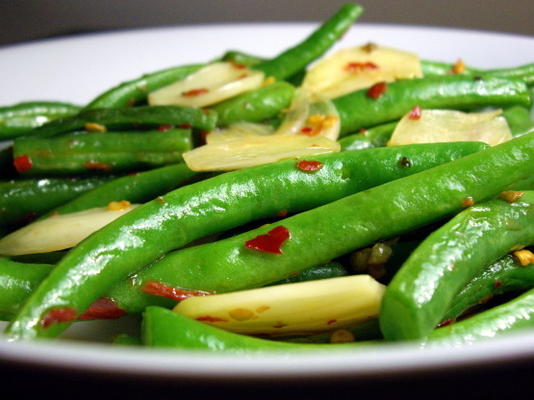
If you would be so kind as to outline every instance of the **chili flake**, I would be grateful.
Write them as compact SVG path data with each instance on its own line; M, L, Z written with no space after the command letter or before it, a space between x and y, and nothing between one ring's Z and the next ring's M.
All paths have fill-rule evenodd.
M367 96L373 99L378 99L381 95L385 93L387 89L387 84L384 82L379 82L370 87L368 91L367 92Z
M48 311L44 316L41 321L41 325L43 328L47 328L53 324L57 323L73 321L76 317L77 312L75 309L67 307L63 307L61 308L55 308Z
M201 316L196 318L194 318L198 321L211 323L218 322L227 322L227 320L222 318L210 316Z
M378 65L372 62L349 62L344 66L344 70L350 73L354 73L363 71L368 70L375 70L379 69Z
M169 124L166 124L158 126L157 130L160 132L164 132L168 131L173 128L173 126Z
M282 244L290 238L290 234L288 230L283 226L277 226L277 227L268 232L267 234L259 235L245 243L245 247L249 249L276 254L281 254L283 253L281 248Z
M412 120L418 120L420 119L422 115L422 111L420 107L419 106L415 106L410 112L408 115L408 118Z
M465 72L466 66L464 62L460 59L456 61L456 62L451 68L451 73L456 74L461 74Z
M17 172L21 173L29 170L33 168L33 164L30 157L27 155L22 155L17 157L13 160L13 164Z
M92 303L86 312L81 315L76 319L81 320L85 320L108 319L117 319L127 314L126 311L118 307L112 299L106 298L101 298Z
M83 164L86 169L95 170L100 170L107 171L112 169L112 167L110 164L93 161L89 161Z
M319 161L315 161L301 160L296 165L299 170L306 172L314 172L319 170L323 167L323 163Z
M209 92L209 90L205 88L201 88L197 89L192 89L188 91L182 93L182 96L185 97L195 97L200 95L205 94Z
M188 290L180 289L168 286L162 283L155 281L148 281L144 283L141 289L145 293L157 296L169 298L177 301L181 301L187 298L197 296L203 296L213 294L205 291L195 290Z

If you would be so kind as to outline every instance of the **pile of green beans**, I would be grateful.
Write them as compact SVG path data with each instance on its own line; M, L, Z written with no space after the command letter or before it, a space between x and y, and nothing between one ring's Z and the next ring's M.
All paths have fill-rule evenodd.
M325 54L362 13L360 5L348 3L300 43L270 59L231 50L216 58L264 72L266 80L263 86L205 108L147 105L148 95L199 70L209 62L165 68L119 84L82 106L56 102L28 102L0 108L0 140L12 140L12 147L0 151L0 237L36 219L45 219L125 201L141 205L87 237L70 251L0 258L0 318L9 322L4 334L10 341L57 337L78 320L121 317L126 314L143 315L142 338L120 337L115 343L236 353L355 350L378 342L412 340L424 347L442 343L464 343L534 326L534 262L520 261L514 251L521 249L528 254L534 244L534 123L531 116L534 64L488 70L469 67L455 74L451 63L422 60L423 77L390 82L380 97L369 96L368 87L331 100L340 120L340 152L307 158L321 166L317 171L302 171L294 158L220 174L194 172L183 163L182 153L204 143L203 133L241 122L277 125L289 107L310 63ZM169 311L179 300L145 290L150 282L175 291L221 293L363 273L351 265L351 254L377 244L389 246L394 255L383 262L383 273L375 278L387 286L378 318L347 328L357 339L355 343L329 344L332 332L267 340L229 333ZM487 108L501 109L514 139L492 147L479 142L433 143L386 147L399 119L415 108L475 111ZM280 254L247 249L244 244L281 226L290 233Z

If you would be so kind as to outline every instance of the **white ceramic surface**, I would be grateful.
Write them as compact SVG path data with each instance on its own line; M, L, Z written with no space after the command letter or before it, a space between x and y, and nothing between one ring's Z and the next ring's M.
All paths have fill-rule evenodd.
M122 321L86 322L76 324L58 341L35 343L10 343L0 340L0 359L43 367L63 367L74 370L180 378L257 379L320 377L345 377L353 379L370 375L377 376L508 362L534 358L534 335L522 334L481 342L468 347L420 349L408 344L374 346L351 352L325 354L289 355L274 354L260 357L242 357L144 349L111 347L103 343L118 332L135 330L136 320L130 317ZM265 56L273 55L305 37L314 28L313 24L268 24L215 25L141 30L92 35L37 42L0 49L0 106L23 101L51 99L85 104L101 92L118 83L161 68L213 59L229 49L237 49ZM460 58L468 65L483 68L497 68L533 62L534 38L521 36L440 28L361 24L354 27L336 47L362 44L370 41L415 52L426 59L452 62Z

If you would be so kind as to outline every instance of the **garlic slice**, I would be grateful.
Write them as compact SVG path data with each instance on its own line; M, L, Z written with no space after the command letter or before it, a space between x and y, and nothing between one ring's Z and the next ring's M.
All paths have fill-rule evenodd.
M260 71L255 71L236 63L226 62L215 62L189 75L183 79L159 89L149 94L147 102L151 105L173 105L195 107L203 107L211 105L241 94L241 93L261 87L264 80L264 73Z
M192 171L228 171L288 159L293 159L340 151L340 146L337 142L322 136L311 137L303 135L274 135L264 136L250 135L238 140L232 140L201 146L183 154L184 161Z
M397 125L388 144L388 146L423 143L466 141L478 141L493 145L505 142L512 138L511 132L505 119L501 116L502 110L497 110L479 113L468 113L452 110L420 110L415 108L401 119Z
M206 139L206 144L214 144L237 140L241 140L251 136L263 136L270 135L274 132L274 128L268 125L246 122L238 122L230 125L226 128L213 131L207 134Z
M341 277L273 286L256 289L197 297L191 297L181 302L174 308L174 312L236 333L253 334L307 333L324 331L351 325L377 317L385 287L367 274Z
M301 87L310 92L330 98L338 97L353 91L369 87L378 82L391 82L396 80L418 78L423 76L420 60L417 55L408 52L372 44L368 44L363 46L343 49L337 51L315 63L308 71Z
M129 204L128 206L95 208L83 211L60 215L53 215L45 219L34 222L0 239L0 255L11 256L29 254L44 253L61 250L73 247L91 234L138 206Z

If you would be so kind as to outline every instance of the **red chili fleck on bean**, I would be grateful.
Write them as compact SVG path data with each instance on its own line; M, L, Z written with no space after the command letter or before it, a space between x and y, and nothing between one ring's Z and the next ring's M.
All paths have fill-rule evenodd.
M107 171L112 170L112 166L109 164L94 161L90 161L83 164L86 169L94 170L98 170Z
M157 130L161 132L164 132L168 131L173 128L173 126L169 124L166 124L158 126Z
M181 301L187 298L197 296L203 296L213 294L205 291L195 290L187 290L171 287L159 282L153 281L148 281L144 283L141 289L145 293L157 296L169 298L177 301Z
M30 157L27 155L22 155L17 157L13 160L13 164L17 172L21 173L29 170L33 168L33 164Z
M48 311L43 317L41 321L41 325L43 328L47 328L53 324L57 323L73 321L76 317L77 312L75 309L68 307L62 307L60 308L55 308Z
M418 120L420 119L422 115L422 111L420 107L419 106L415 106L410 112L408 116L409 119L414 120Z
M499 280L496 280L494 283L494 287L497 288L501 287L503 284L503 282Z
M296 167L300 170L306 172L315 172L319 170L323 167L324 164L321 161L302 160L297 163Z
M109 319L117 319L123 317L128 313L126 311L118 307L112 299L106 298L100 298L91 304L91 306L81 315L76 319L81 320L86 320Z
M345 65L344 69L348 72L358 72L366 70L374 70L379 69L378 65L372 62L364 62L366 63L358 62L349 62L349 63Z
M286 210L280 210L277 214L278 217L286 217L288 215L288 211Z
M179 128L184 129L191 129L192 127L192 125L188 123L184 123L184 124L179 125Z
M247 67L246 65L232 61L231 63L232 67L236 68L237 69L246 69Z
M263 252L271 253L276 254L282 254L283 252L281 248L282 244L290 238L290 234L288 230L283 226L278 226L266 234L258 236L246 242L245 245L246 248Z
M368 91L367 92L367 96L373 99L378 99L381 95L385 93L387 89L387 84L384 82L379 82L370 87Z
M187 97L193 97L208 93L209 91L208 89L204 88L200 88L198 89L192 89L188 91L182 93L182 96Z
M455 322L455 320L453 319L449 319L445 320L440 323L435 327L438 328L442 327L447 326Z
M210 316L202 316L195 318L197 321L206 322L227 322L227 320L222 318Z
M327 325L331 325L337 322L337 321L336 319L332 319L332 320L327 321L326 325L327 323Z

